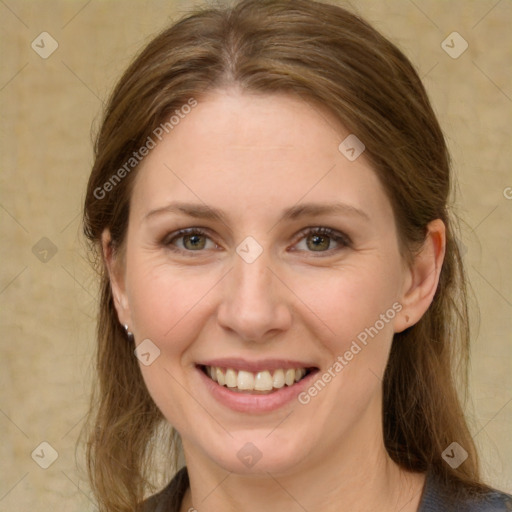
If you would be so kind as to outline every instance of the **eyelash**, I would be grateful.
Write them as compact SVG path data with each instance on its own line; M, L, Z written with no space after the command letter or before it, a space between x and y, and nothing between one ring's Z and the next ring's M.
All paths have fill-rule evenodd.
M349 237L343 233L327 227L309 227L302 231L300 238L293 244L295 245L310 235L315 234L329 237L338 244L341 244L341 247L324 251L305 251L312 253L326 254L331 255L333 251L339 251L344 248L351 247L352 243ZM187 235L200 235L210 238L209 232L201 228L198 227L194 228L190 228L182 229L165 237L162 242L164 246L175 252L179 252L188 256L195 256L192 254L196 252L199 253L204 252L204 250L199 250L195 251L191 250L177 248L173 243L174 241Z

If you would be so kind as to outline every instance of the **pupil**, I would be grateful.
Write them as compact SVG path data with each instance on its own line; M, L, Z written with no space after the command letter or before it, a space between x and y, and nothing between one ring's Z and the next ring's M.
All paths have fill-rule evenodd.
M203 235L188 235L186 238L189 243L194 247L201 247L200 238Z
M313 235L313 247L317 248L327 248L326 246L327 244L328 247L328 240L326 245L326 238L327 237L325 237L318 235ZM322 247L322 243L323 241L323 245Z

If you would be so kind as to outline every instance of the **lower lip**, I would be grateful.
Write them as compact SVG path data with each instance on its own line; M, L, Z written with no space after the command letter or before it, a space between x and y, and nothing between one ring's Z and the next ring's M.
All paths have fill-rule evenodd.
M235 411L249 413L263 413L276 410L292 402L309 384L309 382L317 372L317 370L313 371L305 377L291 386L286 386L268 394L254 394L232 391L228 388L220 385L207 376L200 368L197 368L200 377L209 391L217 401Z

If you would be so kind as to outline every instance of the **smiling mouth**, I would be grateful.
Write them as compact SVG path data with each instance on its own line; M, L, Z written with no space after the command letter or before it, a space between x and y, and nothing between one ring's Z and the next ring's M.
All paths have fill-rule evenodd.
M284 387L290 387L299 382L312 372L317 368L293 368L270 370L265 370L257 372L253 372L242 370L236 370L232 368L225 368L213 366L203 366L199 367L211 380L215 381L218 385L226 387L232 391L241 393L256 394L268 394L276 392Z

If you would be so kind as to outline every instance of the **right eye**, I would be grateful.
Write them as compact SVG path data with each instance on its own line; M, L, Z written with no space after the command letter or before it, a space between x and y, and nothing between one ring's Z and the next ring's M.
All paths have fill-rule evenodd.
M163 242L165 246L174 251L183 253L202 252L203 249L214 248L218 247L209 237L207 232L200 228L186 228L173 233L165 237L164 242ZM206 247L209 239L215 247ZM181 240L181 247L179 247L180 241Z

